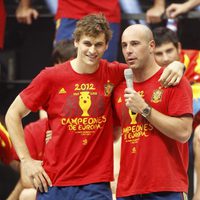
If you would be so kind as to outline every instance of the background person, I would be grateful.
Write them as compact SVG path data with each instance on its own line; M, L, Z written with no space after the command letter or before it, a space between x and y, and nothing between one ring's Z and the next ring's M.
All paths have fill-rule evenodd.
M187 0L186 2L178 4L174 3L173 3L166 8L166 14L168 18L175 18L180 15L186 13L195 7L199 5L200 5L200 0Z
M154 28L153 32L155 40L156 45L155 52L155 59L159 65L164 67L168 65L175 60L180 61L184 63L186 67L185 73L184 74L189 81L191 85L193 93L193 109L194 119L197 119L195 117L200 110L200 70L199 66L200 50L185 50L181 48L181 44L177 36L174 32L169 29L162 27ZM198 146L198 137L200 137L199 131L195 130L197 125L200 124L200 120L196 120L195 125L193 128L194 137L190 139L190 159L193 164L193 149L195 154L194 161L195 165L195 170L197 174L197 184L196 191L194 195L193 200L197 200L200 196L200 190L199 192L200 184L198 179L200 176L200 168L198 163L199 161L200 152ZM192 144L193 141L193 146Z
M113 37L109 42L109 46L107 51L105 53L103 57L109 61L117 60L120 32L120 23L121 19L120 12L120 8L118 0L111 0L109 1L105 0L101 1L91 0L83 0L85 1L79 0L74 1L68 0L58 0L58 6L56 16L56 28L55 39L54 44L60 41L65 39L70 40L73 38L73 33L75 29L77 21L87 14L94 13L102 12L106 17L109 22L111 28L113 32ZM37 10L31 7L31 0L21 0L16 13L17 20L21 23L29 24L32 23L32 20L37 18L39 14Z

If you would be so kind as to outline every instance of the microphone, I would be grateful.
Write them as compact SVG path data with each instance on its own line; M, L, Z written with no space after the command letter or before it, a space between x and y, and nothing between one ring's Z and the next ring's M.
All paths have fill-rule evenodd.
M133 74L132 69L125 69L124 71L124 75L126 82L127 88L133 89ZM131 111L132 115L133 115L137 114L135 113Z
M124 71L124 75L126 82L127 88L133 89L133 74L132 69L125 69Z

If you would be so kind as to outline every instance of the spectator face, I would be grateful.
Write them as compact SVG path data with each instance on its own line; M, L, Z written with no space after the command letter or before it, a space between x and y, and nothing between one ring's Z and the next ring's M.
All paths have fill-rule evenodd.
M82 63L91 66L96 66L98 65L100 60L102 57L108 46L106 43L105 36L105 34L101 33L103 34L100 34L96 37L92 37L85 35L81 36L80 40L79 41L75 41L75 47L77 47L77 59Z
M160 46L157 46L155 49L155 57L156 61L160 66L165 67L169 64L174 61L178 61L180 60L179 56L180 52L180 47L176 48L172 42L171 43L169 42L170 43L165 43Z

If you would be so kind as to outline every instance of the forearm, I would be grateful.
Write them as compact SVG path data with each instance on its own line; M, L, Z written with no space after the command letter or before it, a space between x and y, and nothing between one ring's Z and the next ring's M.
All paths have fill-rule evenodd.
M31 0L20 0L20 3L19 3L21 7L30 7L31 5Z
M23 160L25 158L29 158L30 156L28 149L25 143L23 127L22 128L21 118L20 120L19 116L15 116L18 115L11 112L8 112L6 116L6 122L7 128L14 146L15 149L20 160Z
M21 96L18 96L11 105L8 110L6 114L5 119L7 127L9 133L14 146L18 156L21 161L25 158L30 158L30 155L27 147L25 141L24 136L24 132L22 124L22 118L28 114L30 112L26 107L20 97Z
M186 7L187 11L188 11L197 6L200 4L200 0L189 0L184 3Z
M180 142L185 142L189 139L192 132L192 116L184 117L173 117L165 115L152 108L151 113L147 118L148 121L157 129L163 134L172 139L176 140Z
M11 193L6 200L18 200L21 192L23 189L23 187L21 181L19 180L16 185L12 192Z
M165 7L165 0L154 0L154 7L160 7L164 9Z

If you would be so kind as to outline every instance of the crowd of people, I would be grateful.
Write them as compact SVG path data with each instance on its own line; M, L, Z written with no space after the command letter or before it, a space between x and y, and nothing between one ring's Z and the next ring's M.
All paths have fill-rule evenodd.
M52 56L55 66L47 67L40 72L25 89L20 92L8 109L5 117L7 131L0 123L1 160L6 164L10 164L15 170L20 171L20 179L7 200L22 199L52 200L56 199L60 200L65 199L112 200L116 194L117 200L135 200L139 199L150 200L170 199L175 200L187 199L188 187L188 174L189 150L188 143L192 146L195 156L195 168L197 175L197 188L192 200L200 200L200 93L200 87L199 50L182 50L180 43L174 32L165 27L157 28L151 31L147 23L158 23L158 13L149 11L147 15L146 24L131 24L123 31L120 42L120 3L116 0L102 2L94 1L69 1L59 0L56 18L56 31ZM16 12L17 20L21 23L31 24L33 19L37 19L39 12L31 7L31 0L21 0ZM199 0L191 0L190 2L170 5L166 10L166 16L174 18L200 4ZM110 183L114 181L113 150L113 143L120 138L121 149L118 155L120 163L115 189L111 190ZM31 112L35 112L42 109L47 113L46 117L23 127L22 119ZM124 72L127 68L131 69L131 87L127 86L124 78ZM119 42L126 64L117 62ZM154 6L165 4L155 0ZM3 40L0 40L1 48L3 48ZM165 9L159 15L160 19Z

